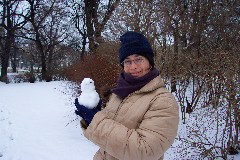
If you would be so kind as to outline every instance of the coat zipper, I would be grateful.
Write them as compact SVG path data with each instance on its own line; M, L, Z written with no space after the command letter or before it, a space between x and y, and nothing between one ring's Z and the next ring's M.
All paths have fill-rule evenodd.
M126 100L132 95L136 92L134 92L130 94L123 100L122 101L119 105L117 110L114 116L113 120L115 120L118 114L118 113ZM106 151L104 151L104 160L106 159Z
M118 114L118 113L126 100L131 96L137 92L134 92L130 94L123 100L122 101L119 105L117 110L114 116L113 120L115 120Z
M119 105L117 110L114 116L113 120L115 120L121 107L122 107L124 100L119 104Z

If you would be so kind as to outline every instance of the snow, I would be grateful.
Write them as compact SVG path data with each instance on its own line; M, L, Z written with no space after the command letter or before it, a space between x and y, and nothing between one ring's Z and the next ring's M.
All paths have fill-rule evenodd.
M59 81L53 82L21 83L13 83L7 84L0 82L0 160L81 160L91 160L98 149L98 147L84 137L81 129L79 125L79 121L74 112L75 108L73 103L75 98L73 92L73 91L67 82ZM176 138L175 142L165 155L164 160L191 159L200 159L198 151L187 144L183 143ZM187 137L188 135L187 131L189 126L180 122L178 136ZM193 114L187 117L187 123L193 123L196 116ZM240 159L240 154L230 157L228 159ZM208 111L201 110L201 112L207 112L211 116L215 116ZM210 138L214 133L214 130L208 133ZM182 152L183 148L187 148L187 152ZM186 155L182 153L187 153L187 157L181 157ZM203 123L211 120L207 119Z
M86 139L83 135L81 129L78 124L79 120L72 122L71 121L76 118L73 111L73 104L69 103L69 97L65 96L59 92L59 87L61 87L61 82L41 82L32 84L31 83L11 84L6 84L0 83L0 160L56 160L71 160L78 159L91 160L93 156L98 149L99 148Z

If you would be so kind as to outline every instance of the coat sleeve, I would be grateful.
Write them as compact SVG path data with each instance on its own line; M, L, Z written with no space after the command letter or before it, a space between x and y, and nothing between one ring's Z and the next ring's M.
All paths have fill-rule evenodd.
M84 132L84 136L99 146L109 154L118 159L131 160L155 160L160 158L164 153L172 144L177 133L178 123L179 120L178 107L174 97L170 94L159 95L150 103L150 107L144 116L139 128L135 129L129 129L123 125L107 117L107 113L103 111L98 112L95 116L92 123L89 126Z

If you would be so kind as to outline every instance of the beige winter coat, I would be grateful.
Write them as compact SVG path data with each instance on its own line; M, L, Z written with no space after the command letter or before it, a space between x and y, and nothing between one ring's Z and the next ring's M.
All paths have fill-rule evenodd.
M100 147L100 150L94 155L94 160L158 160L163 159L164 152L168 149L173 142L177 132L179 118L178 115L178 106L174 97L164 86L164 84L159 75L139 90L131 94L123 100L119 99L117 95L112 94L109 101L106 106L106 108L96 114L88 128L84 132L85 137Z

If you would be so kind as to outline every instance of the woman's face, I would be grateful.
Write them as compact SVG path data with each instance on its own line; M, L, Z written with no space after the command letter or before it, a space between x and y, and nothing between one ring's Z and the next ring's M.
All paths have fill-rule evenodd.
M148 60L148 59L143 56L136 54L134 54L129 56L123 61L124 71L127 73L131 75L135 78L138 78L143 76L149 72L151 68L151 66Z

